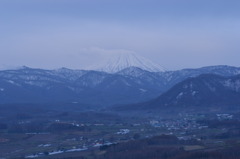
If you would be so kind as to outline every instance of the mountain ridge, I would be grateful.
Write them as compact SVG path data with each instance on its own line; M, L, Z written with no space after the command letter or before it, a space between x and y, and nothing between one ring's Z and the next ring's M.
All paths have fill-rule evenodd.
M75 70L63 68L52 70L37 69L28 67L20 68L22 69L0 71L0 96L1 100L0 103L23 102L40 102L38 101L47 102L76 102L104 106L108 106L118 104L126 104L147 101L157 97L168 90L176 84L190 77L194 77L206 73L213 73L225 76L229 76L239 74L240 68L227 66L213 66L196 69L187 69L174 71L160 72L151 72L135 67L130 67L113 74L100 71Z
M208 111L215 110L227 110L234 111L235 109L240 110L240 75L230 76L222 76L214 74L203 74L196 77L191 77L175 85L167 91L158 97L152 100L146 102L123 106L119 106L114 109L124 111L129 110L133 110L137 111L142 110L147 111L149 110L154 111L178 110L179 112L183 111L194 110L203 110Z

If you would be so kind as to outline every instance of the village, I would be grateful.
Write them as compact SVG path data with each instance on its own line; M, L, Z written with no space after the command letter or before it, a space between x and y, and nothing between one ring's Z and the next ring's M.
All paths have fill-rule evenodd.
M39 158L45 156L60 156L66 153L76 153L96 151L109 146L120 143L147 138L149 138L163 134L176 136L180 140L188 141L192 140L202 142L210 141L208 139L213 137L214 132L218 131L219 134L228 132L228 128L211 128L207 123L199 122L210 118L220 122L223 121L230 121L235 119L233 114L212 114L211 116L202 114L193 115L189 114L182 115L181 113L177 119L148 118L133 120L129 122L123 121L122 123L102 122L93 122L85 123L74 121L65 121L59 118L52 120L48 123L49 127L43 131L36 132L28 130L28 132L21 132L7 133L2 130L0 140L1 156L0 154L1 159L10 158L13 156L23 156L26 158ZM25 126L31 123L31 120L18 121L18 126ZM26 149L23 148L21 143L25 143ZM223 140L214 140L214 142L223 142ZM12 146L11 150L7 149L8 146ZM16 134L18 134L18 138L16 141Z

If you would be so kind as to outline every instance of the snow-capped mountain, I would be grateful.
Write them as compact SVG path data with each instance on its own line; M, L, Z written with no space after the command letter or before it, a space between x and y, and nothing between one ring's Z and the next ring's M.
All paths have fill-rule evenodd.
M176 106L181 107L207 107L210 111L210 106L217 107L220 109L221 105L229 109L233 109L233 106L240 106L240 75L230 77L226 77L210 74L204 74L206 75L201 75L197 77L190 78L178 84L173 87L168 91L152 102L152 105L159 106L168 107L172 107Z
M102 66L97 66L99 67L98 70L110 73L115 73L127 68L131 67L135 67L140 68L147 71L152 72L161 72L165 71L165 69L159 65L155 63L144 57L138 55L134 53L119 53L121 54L117 54L110 58L107 63Z
M208 111L206 112L215 111L231 111L240 110L240 75L233 76L229 77L221 76L213 74L205 74L195 77L189 78L177 84L157 98L149 101L141 103L118 107L115 109L127 111L132 110L136 111L137 110L151 110L156 111L156 109L163 111L181 112L191 111L197 112L198 111Z
M156 72L152 72L136 67L129 67L114 73L110 73L99 71L73 70L65 68L54 70L35 69L27 67L23 67L19 69L0 71L0 103L10 103L53 102L74 102L92 104L100 106L104 106L116 104L120 104L133 103L145 101L158 97L161 94L169 89L176 84L190 77L195 77L202 74L208 73L226 76L232 76L240 73L240 68L227 66L213 66L196 69L187 69L176 71Z

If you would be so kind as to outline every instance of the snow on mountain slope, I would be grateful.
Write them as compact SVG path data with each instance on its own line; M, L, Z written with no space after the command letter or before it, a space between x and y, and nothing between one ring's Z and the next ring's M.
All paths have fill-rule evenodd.
M115 73L127 68L132 67L137 67L150 72L163 72L165 71L164 68L157 64L156 64L149 60L144 57L142 57L133 53L119 53L121 54L117 54L111 58L109 60L106 65L100 66L98 70L110 73Z
M66 68L62 67L64 68L57 69L52 72L56 73L54 74L60 76L64 78L66 78L72 81L79 79L81 77L87 73L89 71L79 70L74 70Z
M127 68L126 68L118 72L117 73L117 74L125 76L139 77L145 75L145 73L148 73L148 71L146 71L137 67L129 67ZM151 71L150 73L152 73Z
M90 104L105 105L103 106L118 104L133 103L150 100L157 97L162 93L168 90L177 83L178 83L190 77L195 77L201 74L217 74L223 76L231 76L239 74L240 68L236 67L222 66L214 66L195 69L188 69L176 71L154 72L147 71L137 67L127 67L127 66L139 64L134 60L130 61L131 56L126 63L127 64L126 68L116 73L110 73L86 70L75 70L64 68L53 70L47 70L30 68L25 66L17 69L11 70L0 71L0 103L19 102L77 102ZM230 90L240 91L239 78L223 81L222 85ZM181 95L182 89L181 92L176 92L180 101L184 94ZM192 90L191 94L198 95L199 90ZM214 87L205 87L211 90L214 90ZM124 61L119 63L124 64ZM141 65L142 68L145 65Z

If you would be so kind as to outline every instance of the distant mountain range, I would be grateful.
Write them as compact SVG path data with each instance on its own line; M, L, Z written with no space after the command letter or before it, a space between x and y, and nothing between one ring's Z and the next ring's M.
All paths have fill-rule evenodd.
M155 109L162 110L184 110L184 111L193 109L194 110L204 110L204 109L209 111L228 110L234 111L236 109L240 110L240 75L233 76L229 77L212 74L203 74L196 77L192 77L185 80L177 84L157 98L143 103L128 105L116 108L122 110L157 110Z
M156 98L165 92L164 96L171 91L175 92L172 89L176 89L176 87L169 89L176 84L183 81L188 78L198 76L202 74L214 74L226 77L216 77L225 79L228 76L232 76L240 74L240 68L228 66L211 66L197 69L187 69L175 71L156 72L152 72L136 67L128 67L115 73L110 73L99 71L73 70L65 68L54 70L47 70L24 67L16 70L6 70L0 71L0 103L43 103L56 102L81 103L90 104L98 106L106 106L118 104L124 104L141 102ZM171 105L171 104L166 96L162 104L167 104ZM180 104L185 98L185 94L184 93L181 98L179 97ZM174 95L168 95L170 99L175 98ZM178 90L176 94L180 96ZM195 95L198 95L197 91Z

